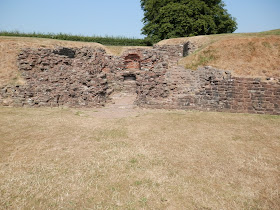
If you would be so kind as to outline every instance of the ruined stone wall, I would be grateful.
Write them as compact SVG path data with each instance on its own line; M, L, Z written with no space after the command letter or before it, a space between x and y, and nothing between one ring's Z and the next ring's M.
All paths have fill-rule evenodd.
M137 82L143 81L148 75L152 75L156 74L159 75L159 70L164 75L164 70L168 69L172 60L163 52L153 49L132 49L125 52L120 56L118 61L121 63L121 68L108 70L107 68L102 71L106 72L110 88L119 90L123 88L124 82L126 76L132 76L136 77Z
M116 56L108 55L103 49L81 48L59 48L54 50L48 49L24 49L19 55L18 60L19 70L26 81L26 85L0 87L0 104L14 106L56 106L89 107L103 106L110 101L110 95L115 91L125 90L137 92L137 98L135 102L138 106L152 108L185 109L190 109L269 114L280 114L280 78L263 80L259 78L243 78L231 76L230 72L207 67L192 71L176 65L183 53L190 53L195 48L188 44L175 46L156 46L151 49L132 49L124 52L122 56Z
M1 87L0 104L15 106L64 106L79 107L84 106L88 107L105 105L110 99L110 95L113 91L123 89L125 76L133 76L138 82L154 75L160 75L156 73L157 69L168 68L168 64L162 61L167 60L162 53L143 49L129 50L120 57L109 55L102 49L83 48L79 49L59 48L54 50L48 49L28 49L22 50L18 57L18 65L21 73L26 82L26 85L10 86ZM155 77L156 82L160 77Z
M182 57L183 55L184 45L180 45L182 44L178 45L154 45L153 48L159 51L164 52L171 57Z
M150 87L142 86L143 91L148 93L139 97L138 105L143 107L150 108L183 109L191 109L217 111L223 111L247 113L268 114L280 115L280 79L270 79L263 81L259 78L248 78L234 77L227 71L218 70L210 67L206 67L193 71L187 70L180 68L175 68L167 72L168 89L170 90L171 94L166 97L152 97L158 91Z
M45 49L26 49L21 52L18 57L19 69L23 77L26 81L26 85L16 86L7 86L2 89L2 103L4 104L16 106L58 106L62 105L75 106L96 106L106 104L106 99L108 87L106 76L101 70L105 67L110 67L114 63L106 61L105 51L101 49L94 50L89 48L77 49L70 49L62 48L57 50Z

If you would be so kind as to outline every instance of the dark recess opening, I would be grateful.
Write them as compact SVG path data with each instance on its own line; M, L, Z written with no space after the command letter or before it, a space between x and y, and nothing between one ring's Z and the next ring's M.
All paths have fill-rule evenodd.
M69 48L63 48L65 47L58 49L53 51L54 54L62 55L66 56L70 58L74 58L75 56L75 51Z
M140 60L140 56L136 54L130 54L126 56L125 59L125 60L138 61Z
M190 45L189 47L189 42L188 42L184 44L183 49L183 57L185 57L189 55Z
M124 81L136 81L136 76L132 74L130 75L125 75L124 77Z

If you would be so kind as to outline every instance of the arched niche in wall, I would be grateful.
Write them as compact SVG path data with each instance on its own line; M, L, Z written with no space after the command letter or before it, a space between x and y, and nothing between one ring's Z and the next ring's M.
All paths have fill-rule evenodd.
M140 56L138 54L134 53L130 54L128 54L128 55L124 57L124 62L126 70L127 69L141 69Z

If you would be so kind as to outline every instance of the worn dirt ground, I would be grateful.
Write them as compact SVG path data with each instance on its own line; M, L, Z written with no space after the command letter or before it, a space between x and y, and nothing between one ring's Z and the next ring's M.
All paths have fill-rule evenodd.
M18 108L0 107L0 209L278 209L280 204L279 189L280 178L279 174L280 154L280 116L220 113L187 111L179 111L135 109L128 95L115 95L115 103L101 109L43 108Z

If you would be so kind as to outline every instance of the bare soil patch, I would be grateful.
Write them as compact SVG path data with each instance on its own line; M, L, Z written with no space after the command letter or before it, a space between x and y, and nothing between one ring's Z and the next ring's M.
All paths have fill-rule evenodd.
M107 105L103 108L96 108L94 112L90 112L90 115L96 117L104 119L111 119L129 117L134 116L138 116L141 112L142 114L142 109L138 108L134 103L136 99L137 95L136 93L127 92L121 91L123 92L116 92L114 93L110 96L112 100L111 102L106 104Z

